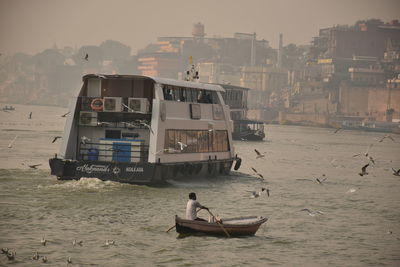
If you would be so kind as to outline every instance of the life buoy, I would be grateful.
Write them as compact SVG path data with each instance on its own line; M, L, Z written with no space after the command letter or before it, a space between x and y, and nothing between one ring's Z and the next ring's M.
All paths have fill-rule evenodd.
M236 161L234 168L234 170L238 170L239 169L241 165L241 160L242 162L241 158L237 158Z
M95 111L98 111L103 110L103 100L100 98L96 98L94 99L93 99L90 105L91 109Z

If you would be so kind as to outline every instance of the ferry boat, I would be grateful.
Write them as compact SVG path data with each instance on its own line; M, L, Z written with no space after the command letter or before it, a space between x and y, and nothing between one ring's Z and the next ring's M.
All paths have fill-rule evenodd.
M51 174L62 180L79 179L83 177L95 177L100 179L137 184L156 184L163 183L169 179L182 178L199 175L203 176L208 175L212 176L229 174L233 164L236 171L240 166L242 160L235 155L232 139L232 124L229 107L225 104L221 94L225 90L219 85L135 75L111 75L89 74L83 77L83 85L70 108L71 116L67 118L59 154L49 160Z
M242 87L229 84L219 84L225 91L221 93L225 103L229 106L231 111L230 115L233 122L233 129L232 136L233 140L252 141L261 141L265 138L264 127L264 122L260 121L247 119L248 101L248 94L249 88Z

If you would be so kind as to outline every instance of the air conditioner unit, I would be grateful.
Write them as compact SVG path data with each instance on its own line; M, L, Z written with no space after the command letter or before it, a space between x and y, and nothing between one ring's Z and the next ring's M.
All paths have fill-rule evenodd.
M104 97L103 102L103 111L110 112L121 112L123 108L122 105L122 98L120 97Z
M81 111L80 113L79 124L85 126L97 126L97 112L95 112Z
M131 112L144 113L148 113L149 111L149 102L147 98L129 98L128 101L128 111Z

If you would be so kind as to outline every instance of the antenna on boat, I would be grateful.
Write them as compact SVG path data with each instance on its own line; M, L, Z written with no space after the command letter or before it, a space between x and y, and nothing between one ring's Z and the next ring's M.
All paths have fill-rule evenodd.
M193 59L192 56L189 56L189 61L190 69L186 71L186 76L185 80L188 81L195 81L199 79L199 73L196 69L193 63Z

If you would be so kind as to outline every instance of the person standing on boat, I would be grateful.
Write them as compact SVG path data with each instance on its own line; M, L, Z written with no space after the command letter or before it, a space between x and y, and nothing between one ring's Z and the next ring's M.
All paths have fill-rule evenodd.
M189 193L189 199L187 203L186 212L186 219L190 220L207 221L203 219L198 217L197 216L197 208L208 210L210 210L206 207L201 205L197 200L196 195L194 192L190 192L192 193Z

